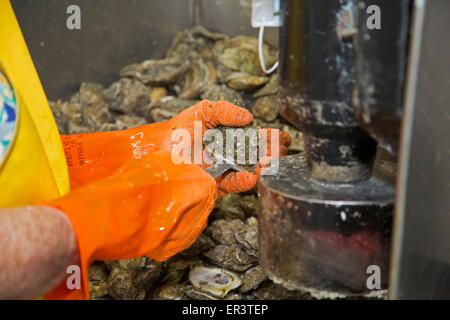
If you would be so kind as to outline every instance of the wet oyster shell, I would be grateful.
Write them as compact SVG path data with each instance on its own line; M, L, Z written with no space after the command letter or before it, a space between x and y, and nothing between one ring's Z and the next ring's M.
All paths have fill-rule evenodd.
M241 277L243 284L238 290L242 293L246 293L259 287L262 283L268 279L268 278L261 266L256 266L252 268L247 270Z
M269 81L260 89L253 96L257 98L269 95L276 95L278 91L278 75L279 74L275 73L270 76L270 77Z
M235 194L231 193L217 199L215 203L215 209L212 216L216 219L235 219L237 218L243 220L246 218L246 213L244 209L240 206L240 202L242 197L240 194ZM206 231L210 230L207 227Z
M168 120L187 108L194 105L199 101L195 100L190 100L180 99L176 97L172 96L166 96L156 101L152 102L145 116L148 122L156 122Z
M251 110L255 117L263 120L269 122L273 121L277 118L278 114L277 103L277 96L273 95L269 96L265 96L257 99L253 105Z
M193 99L198 98L200 94L207 90L211 86L217 83L217 73L215 68L212 62L205 60L202 56L198 55L193 59L189 65L189 69L185 76L181 91L178 96L182 99Z
M240 93L234 90L223 85L213 85L208 87L207 87L205 91L201 94L201 99L206 99L212 101L224 100L232 103L241 107L245 107L245 102Z
M115 299L124 300L141 300L145 298L147 290L153 286L160 276L162 268L162 263L152 260L144 256L143 257L106 262L107 267L111 270L107 283L108 283L108 294Z
M62 107L66 108L65 113L68 117L68 131L71 133L79 128L89 128L89 131L94 131L99 129L103 123L109 122L112 118L107 105L103 99L103 92L104 88L102 85L94 83L82 83L78 92L71 97L68 104ZM79 113L81 113L81 124L80 121L80 117ZM68 110L69 107L72 110ZM83 132L85 129L81 129Z
M258 56L258 39L255 37L241 35L216 43L216 51L220 52L218 60L222 63L229 69L246 73L253 75L262 75L264 74L260 67L259 57ZM277 59L277 55L276 51L271 49L267 44L263 44L263 53L265 61L267 65L273 65Z
M221 244L209 250L202 254L212 263L223 268L239 272L243 272L256 264L258 260L256 256L252 254L247 253L242 247L243 246L233 244L229 245L223 245Z
M234 273L223 269L199 266L192 269L189 274L189 281L195 288L200 290L215 297L224 298L230 291L239 287L242 283L239 276Z
M247 219L245 226L240 228L236 228L234 236L236 241L250 254L257 256L258 244L258 221L255 217L251 217Z
M188 68L188 64L184 61L174 58L167 58L169 59L157 60L147 60L140 63L135 63L125 67L119 73L121 77L129 77L137 79L146 84L155 85L167 85L176 82L180 76L186 72Z
M212 248L215 244L209 236L204 233L206 232L202 233L192 245L186 249L180 252L178 255L185 257L197 256L206 251Z
M104 100L107 102L110 109L121 113L128 114L133 113L142 114L143 110L145 110L150 103L150 99L148 87L138 80L126 78L123 78L115 82L103 92Z
M89 288L91 299L96 300L101 299L108 295L108 288L107 281L109 272L103 262L95 262L88 270L89 284Z
M235 236L236 230L240 230L244 229L244 224L241 220L237 219L231 220L232 221L221 219L217 219L219 220L215 220L207 227L205 232L209 234L214 240L222 244L233 244L237 243Z
M152 291L149 298L151 300L183 300L187 299L185 295L185 291L187 290L188 286L180 284L170 283L172 284L166 284Z
M234 72L229 75L226 80L227 85L232 88L238 90L245 90L250 91L254 90L268 82L268 78L263 76L258 76L240 72Z
M170 58L174 57L184 59L188 59L196 54L200 54L205 57L212 58L216 56L216 53L214 49L214 44L219 40L224 40L230 38L224 34L211 32L202 26L198 25L194 27L185 29L177 33L172 42L167 52L166 57Z

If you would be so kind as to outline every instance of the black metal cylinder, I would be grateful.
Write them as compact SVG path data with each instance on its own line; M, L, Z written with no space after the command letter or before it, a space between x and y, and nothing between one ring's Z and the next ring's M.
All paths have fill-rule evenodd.
M408 39L410 20L411 0L374 0L369 3L364 0L355 0L355 8L357 36L355 42L357 54L355 59L356 63L354 102L356 117L360 125L387 150L393 154L397 154L399 137L400 123L402 115L403 92L406 70ZM380 19L377 26L374 19Z
M321 0L310 1L300 0L288 0L282 2L282 26L280 30L279 110L284 117L304 133L306 151L311 177L328 182L348 182L364 180L370 177L370 172L376 149L376 143L363 131L359 128L355 118L352 103L354 50L352 38L354 29L352 0L337 1Z

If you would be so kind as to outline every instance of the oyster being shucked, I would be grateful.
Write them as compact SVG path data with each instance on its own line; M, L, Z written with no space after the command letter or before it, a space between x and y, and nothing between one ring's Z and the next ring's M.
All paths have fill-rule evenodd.
M199 266L192 269L189 274L189 280L194 287L202 291L210 294L216 297L222 298L226 296L230 291L235 289L239 287L242 283L238 275L232 272L223 269L217 268L205 267Z
M250 91L254 90L268 82L269 77L253 75L241 72L233 72L227 77L226 82L228 86L234 89L239 90Z
M221 126L209 131L204 135L205 149L209 157L218 161L223 161L227 160L237 165L244 170L254 172L259 158L259 135L260 131L255 122L243 127L231 127Z
M141 82L135 79L121 78L120 80L115 82L103 92L104 98L110 109L121 113L128 114L134 112L140 115L145 110L150 103L149 89Z
M258 54L258 38L242 35L217 42L216 47L216 51L219 52L219 61L225 65L228 68L232 70L247 73L253 75L264 75L263 71L261 69ZM266 44L263 44L263 51L264 59L267 65L273 65L277 59L277 53Z
M146 84L155 85L165 85L175 83L179 78L183 74L188 70L188 62L173 58L167 58L169 59L157 60L147 60L140 63L134 63L123 68L120 72L120 77L129 77L137 79Z
M206 99L212 101L224 100L232 103L241 107L245 107L245 102L240 93L233 89L229 88L224 85L214 85L209 87L201 94L201 99Z

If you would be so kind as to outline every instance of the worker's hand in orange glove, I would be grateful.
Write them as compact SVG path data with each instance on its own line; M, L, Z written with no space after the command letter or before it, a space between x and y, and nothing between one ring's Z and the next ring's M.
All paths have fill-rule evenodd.
M171 151L173 147L172 135L175 129L185 129L190 134L192 149L195 132L196 123L200 125L202 136L208 130L219 125L230 126L245 126L253 120L252 114L245 109L225 101L212 102L208 100L204 100L199 103L187 109L168 121L145 125L121 131L92 133L62 136L63 143L68 165L72 188L76 188L93 181L106 177L116 170L125 163L133 159L138 159L150 153L157 151ZM230 172L217 179L217 187L220 195L232 192L241 192L253 188L257 181L257 176L248 172ZM280 146L278 154L271 154L274 156L285 155L290 142L290 137L285 133L280 132Z
M123 259L146 255L156 260L164 260L191 245L206 226L208 216L214 205L217 194L216 181L199 166L191 164L174 164L171 160L171 153L164 151L158 151L128 162L109 176L73 190L65 196L47 204L58 209L67 215L73 227L77 240L81 264L82 290L68 289L65 281L45 297L52 299L83 299L89 297L87 271L90 264L95 260Z

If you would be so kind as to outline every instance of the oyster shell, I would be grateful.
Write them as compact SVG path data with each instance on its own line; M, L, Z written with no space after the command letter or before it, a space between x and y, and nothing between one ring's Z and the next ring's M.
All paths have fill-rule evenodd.
M146 124L146 122L144 118L137 116L124 115L120 115L120 116L116 118L116 123L119 125L123 125L124 127L124 129L132 128L133 127L140 126Z
M243 285L238 289L242 293L246 293L259 287L262 283L268 279L267 275L266 275L261 266L256 266L250 269L249 269L243 274L241 278L243 282Z
M157 60L147 60L139 63L135 63L125 67L120 72L120 77L129 77L137 79L146 84L155 85L165 85L175 83L181 75L182 75L188 70L188 64L184 61L174 58L167 58L169 59Z
M212 58L216 56L216 53L214 49L214 44L219 40L224 40L230 38L224 34L211 32L202 26L198 25L194 27L185 29L177 33L172 42L167 52L166 57L170 58L174 57L184 59L192 57L192 55L197 53L203 55L201 56Z
M257 99L253 105L251 110L255 117L256 117L268 122L274 121L277 117L278 116L277 103L277 96L273 95L269 96L265 96Z
M185 291L189 288L185 285L179 284L170 283L172 284L166 284L158 288L152 292L149 298L149 299L154 300L186 300Z
M108 280L108 294L115 299L126 300L141 300L145 298L147 290L152 287L159 277L162 269L162 263L151 260L147 257L144 256L139 258L111 261L106 264L111 271Z
M235 234L236 230L240 230L244 229L244 224L240 219L235 219L230 221L222 219L219 219L214 221L206 228L206 232L216 241L222 244L233 244L237 243L236 241Z
M164 270L164 274L161 279L161 282L166 283L174 283L181 282L185 277L190 269L194 266L201 264L201 261L198 259L181 259L176 256L168 260L165 264Z
M104 98L111 110L126 114L135 113L140 114L147 109L150 103L150 99L148 87L138 80L126 78L121 78L120 80L115 82L103 92Z
M240 206L240 202L243 195L231 193L217 199L215 203L215 209L213 213L213 217L217 219L234 219L238 218L239 219L244 220L246 216L245 210ZM210 230L207 227L206 231Z
M241 197L238 201L238 205L244 212L247 216L252 216L257 217L258 213L258 199L256 195L252 194L248 195L241 196Z
M304 143L303 136L302 132L298 130L292 126L286 124L280 129L285 132L286 132L291 136L292 142L288 150L299 151L304 151Z
M71 101L78 101L81 105L82 111L83 125L87 127L95 129L99 129L103 123L111 122L112 116L105 101L103 99L103 92L104 88L102 85L90 83L81 83L80 91L71 98Z
M254 217L248 218L244 227L238 228L235 229L235 240L250 254L257 256L258 244L258 220Z
M179 255L184 257L197 256L206 251L212 248L215 244L209 236L204 233L206 232L202 233L192 245L178 254Z
M239 287L242 283L238 275L232 272L223 269L198 266L192 269L189 274L189 280L192 285L196 288L213 296L221 298L225 297L230 291L235 289Z
M199 290L191 286L188 286L185 291L185 295L191 299L196 300L218 300L218 298L210 294Z
M207 132L204 137L205 150L211 159L227 159L237 165L244 170L254 172L256 169L256 165L259 158L259 129L255 122L243 127L236 127L218 126L212 131ZM220 133L219 138L215 134ZM223 140L215 140L221 138Z
M258 52L258 38L242 35L241 35L225 40L221 41L216 44L216 51L220 52L219 57L219 61L225 65L229 69L246 73L253 75L263 75L263 72L260 67ZM265 61L269 65L273 65L277 59L277 55L276 51L271 49L267 44L263 44L263 53Z
M276 95L278 91L278 75L279 74L275 73L270 76L270 77L268 82L260 89L253 96L257 98L269 95Z
M212 62L204 59L201 55L197 55L192 59L189 70L186 74L181 91L178 96L182 99L193 99L197 98L209 87L217 83L217 73L215 68Z
M207 87L205 91L201 94L201 99L206 99L212 101L224 100L232 103L241 107L245 107L245 102L240 93L234 90L223 85L213 85L208 87Z
M268 82L268 78L263 76L258 76L245 73L241 72L234 72L229 75L226 80L227 85L232 88L238 90L245 90L250 91L254 90Z
M188 100L180 99L176 97L172 96L166 96L156 101L152 102L146 115L147 121L152 122L156 122L168 120L187 108L194 105L199 101L195 100Z
M96 300L101 299L108 295L108 288L107 281L109 273L104 263L100 262L96 262L88 269L89 287L90 295L92 299Z
M82 127L81 103L76 102L72 102L68 101L64 102L60 100L55 101L57 102L49 102L49 103L60 133L65 134L71 133L74 128ZM88 128L85 129L88 130Z
M209 250L202 254L212 263L223 268L239 272L243 272L256 264L258 260L256 256L252 254L248 254L240 245L233 244L229 245L223 245L221 244Z

